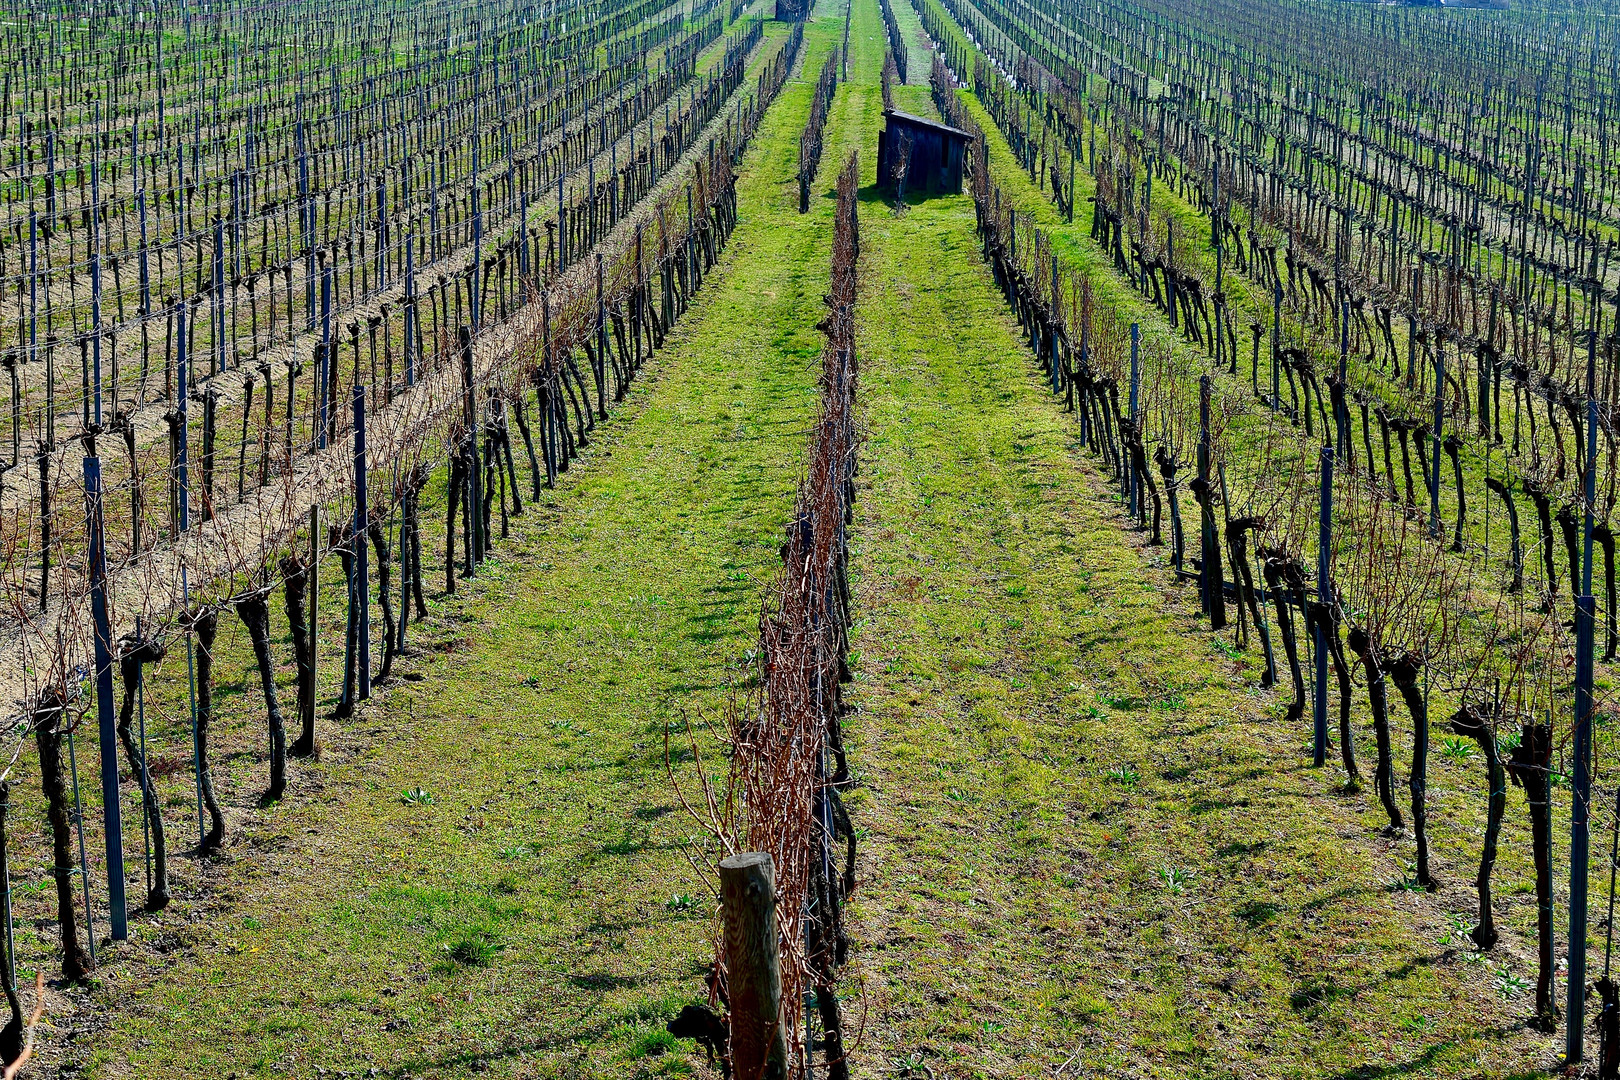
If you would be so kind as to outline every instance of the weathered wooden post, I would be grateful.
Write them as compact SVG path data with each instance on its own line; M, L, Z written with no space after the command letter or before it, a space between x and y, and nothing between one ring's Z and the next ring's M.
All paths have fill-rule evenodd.
M519 293L520 299L523 294L522 289L531 278L529 235L527 220L529 195L526 187L521 196L519 220L514 231L514 237L518 242L517 246L519 263L518 270L521 283Z
M136 198L140 241L139 258L140 306L139 311L141 323L142 345L142 362L141 401L144 402L145 381L148 370L150 344L148 334L148 321L152 312L151 299L147 209L144 185L138 190Z
M377 177L375 191L377 220L376 225L377 236L376 245L376 291L381 292L387 285L388 257L390 238L388 223L386 179L381 172Z
M773 1080L786 1076L787 1054L785 1035L780 1024L781 978L775 914L774 861L769 853L755 852L732 856L719 862L728 974L733 1071L738 1080Z

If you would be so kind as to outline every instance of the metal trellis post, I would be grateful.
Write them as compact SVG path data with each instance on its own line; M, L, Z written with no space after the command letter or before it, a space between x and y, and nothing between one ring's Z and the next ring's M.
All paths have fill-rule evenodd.
M1584 534L1581 593L1576 602L1576 656L1570 862L1570 906L1566 1062L1571 1066L1581 1061L1583 1053L1589 850L1589 819L1592 765L1591 724L1594 700L1595 599L1592 593L1596 456L1599 403L1595 395L1597 334L1595 326L1590 335L1588 369L1587 451L1584 481Z
M365 414L365 386L359 384L353 388L355 511L353 523L356 563L354 600L357 604L358 646L358 696L361 701L370 697L370 669L368 555L367 549L368 527Z
M1318 599L1324 610L1331 601L1330 571L1332 536L1332 491L1335 448L1325 444L1320 451L1321 471L1317 581ZM1319 619L1314 631L1315 661L1313 766L1325 767L1328 739L1328 645L1324 633L1324 619Z
M83 466L89 540L89 570L94 628L95 672L99 742L111 930L112 940L125 940L127 935L122 828L112 667L113 651L106 582L106 559L100 461L95 455L84 458Z

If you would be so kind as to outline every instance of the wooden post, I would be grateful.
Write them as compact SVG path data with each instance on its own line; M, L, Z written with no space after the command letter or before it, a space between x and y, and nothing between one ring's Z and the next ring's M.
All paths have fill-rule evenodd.
M785 1036L780 1023L781 983L775 914L774 863L769 853L755 852L728 857L719 864L728 966L732 1058L737 1080L769 1080L786 1076L787 1054Z

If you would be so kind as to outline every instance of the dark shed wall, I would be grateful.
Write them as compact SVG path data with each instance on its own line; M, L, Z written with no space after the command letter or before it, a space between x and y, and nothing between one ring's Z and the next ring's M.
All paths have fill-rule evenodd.
M903 134L908 134L913 142L906 173L906 187L910 190L936 191L953 194L960 193L962 184L962 167L967 136L935 125L914 122L902 115L886 114L886 125L879 138L878 184L881 189L893 188L895 160Z

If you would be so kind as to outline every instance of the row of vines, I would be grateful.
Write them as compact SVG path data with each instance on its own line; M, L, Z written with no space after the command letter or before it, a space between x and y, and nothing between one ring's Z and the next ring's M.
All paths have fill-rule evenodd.
M1 621L14 767L26 739L37 747L52 855L51 914L60 927L63 975L78 980L94 967L96 910L122 935L124 874L108 876L106 904L94 897L73 736L99 713L108 865L121 865L119 746L140 799L149 910L170 902L164 806L146 750L143 682L173 649L185 652L201 859L224 843L226 824L209 765L214 650L221 617L236 614L252 643L269 744L267 799L285 793L290 759L315 753L320 566L336 555L346 584L337 719L392 675L413 619L426 617L422 492L441 464L448 474L443 543L444 588L472 575L522 510L575 461L713 270L737 220L735 165L799 58L802 24L766 45L765 22L733 6L614 5L504 12L485 26L465 9L360 7L326 29L345 61L295 77L266 64L299 41L328 43L286 8L41 25L40 40L88 34L87 48L70 65L53 52L23 94L41 116L25 118L6 195L38 189L29 218L56 215L37 249L63 258L22 280L53 312L52 335L77 318L95 342L152 339L151 387L126 365L75 388L55 381L51 351L25 357L27 407L13 412L38 447L38 486L7 483L0 521L6 540ZM96 266L156 262L156 242L109 250L147 200L164 204L177 300L102 327L103 293L71 283L73 244ZM177 269L210 234L185 232L189 199L203 200L191 221L212 219L214 280L237 234L244 267L273 270L276 247L316 275L282 292L232 291L221 322L219 290ZM278 593L290 628L297 676L291 740L278 696L269 622ZM271 190L290 197L297 224L280 234L267 214L231 233L215 199L241 191L244 216ZM120 172L98 156L111 146L160 146L180 145L173 188L142 151ZM21 1030L9 888L0 963L15 1029ZM66 215L70 170L57 155L67 145L88 165L92 191ZM193 138L207 116L244 140ZM557 202L542 231L528 215L551 190ZM4 806L15 781L0 780L0 852L5 851ZM460 163L422 180L413 170L452 158ZM83 480L64 465L69 444L84 458ZM297 189L260 188L263 183L297 173ZM121 88L131 96L119 109L101 108ZM416 140L441 132L437 156ZM342 208L324 234L327 200ZM109 436L124 455L98 453Z
M1357 5L1040 4L1014 0L913 0L936 52L933 97L947 122L976 134L971 181L985 256L1039 359L1042 376L1114 481L1123 510L1197 592L1212 629L1229 628L1264 660L1260 685L1284 690L1289 722L1309 721L1317 766L1335 756L1352 792L1369 779L1388 834L1411 838L1409 887L1433 891L1441 885L1431 826L1430 758L1483 762L1475 804L1446 809L1469 822L1449 843L1477 845L1471 948L1487 957L1520 926L1536 959L1534 1024L1552 1032L1562 1014L1555 981L1568 976L1570 1059L1582 1055L1589 818L1596 765L1612 758L1612 703L1596 673L1617 649L1613 517L1620 450L1614 425L1618 281L1610 141L1617 111L1612 30L1589 17L1449 16ZM1529 851L1507 864L1533 878L1528 900L1505 899L1492 888L1497 861L1521 841ZM1620 1048L1616 990L1599 980L1604 1069ZM1570 814L1569 890L1554 880L1554 817L1561 806ZM1561 973L1554 903L1568 904L1568 971ZM979 117L1005 137L1007 165L994 164ZM1374 746L1360 749L1358 714L1370 716ZM1510 808L1509 784L1525 792L1521 809Z
M710 1005L725 1011L687 1033L714 1030L736 1076L814 1076L813 1050L821 1049L827 1077L848 1080L848 1019L838 998L839 974L849 951L843 908L855 885L856 833L840 794L853 783L843 735L852 611L848 545L857 470L855 311L860 246L857 209L858 158L852 151L838 176L830 284L825 298L820 405L795 506L782 548L783 569L760 623L759 678L731 711L724 739L728 772L713 784L704 777L699 806L685 805L726 854L763 853L774 872L774 959L754 957L733 909L715 930L715 958L709 978ZM758 995L759 971L767 968L780 973L771 995ZM725 894L723 867L714 895Z

